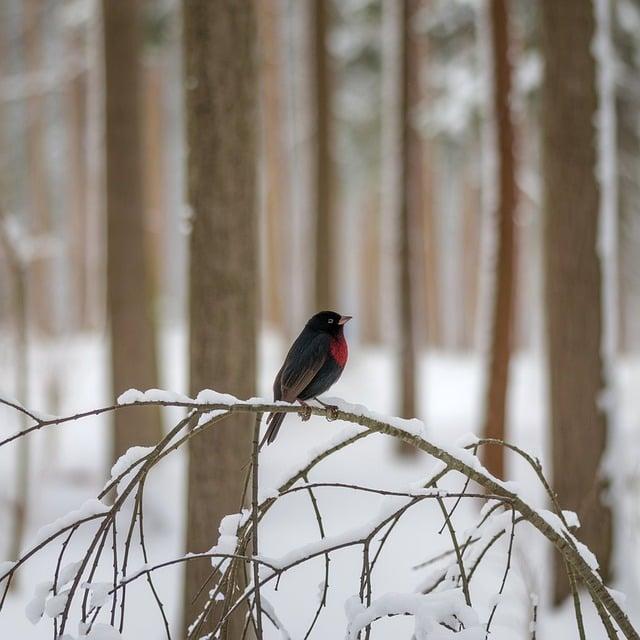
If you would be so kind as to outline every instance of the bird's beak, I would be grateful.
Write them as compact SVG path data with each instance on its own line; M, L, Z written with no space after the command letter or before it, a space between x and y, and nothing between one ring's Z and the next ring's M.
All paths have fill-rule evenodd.
M343 325L347 323L348 321L352 319L352 316L341 316L339 321L338 322L339 325Z

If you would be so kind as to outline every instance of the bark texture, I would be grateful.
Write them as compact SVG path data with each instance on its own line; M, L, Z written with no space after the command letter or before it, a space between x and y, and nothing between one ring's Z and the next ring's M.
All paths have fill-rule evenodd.
M541 4L541 31L545 69L541 110L542 142L543 203L545 220L544 241L546 316L554 478L554 486L563 507L577 511L581 522L580 538L598 557L603 577L608 578L612 541L612 517L603 495L607 485L601 466L607 435L607 418L599 403L603 382L601 354L601 267L596 250L600 195L596 173L597 153L596 112L598 105L596 89L596 64L592 51L595 23L592 3L579 0L544 0ZM568 594L568 585L559 560L555 572L555 598L558 603Z
M514 149L514 131L510 106L511 88L511 64L509 58L509 19L506 0L489 0L489 15L493 69L493 115L495 124L497 168L497 188L498 198L495 218L497 225L497 260L496 264L491 329L491 343L489 361L488 381L483 431L486 438L505 439L507 398L510 357L513 337L515 248L514 218L517 206ZM484 450L484 462L488 470L497 477L504 478L504 447L492 446Z
M400 376L401 392L400 415L407 418L416 417L416 364L415 353L414 290L416 243L421 237L418 221L422 211L421 173L422 167L422 152L419 136L412 126L412 109L419 99L419 74L417 68L419 61L416 55L416 37L412 29L412 20L420 4L415 0L402 0L397 8L400 33L399 72L399 106L400 147L398 156L400 181L398 208L399 240L399 265L400 319Z
M336 301L337 270L335 245L336 241L332 194L333 187L331 153L331 72L327 41L330 18L330 0L311 0L310 20L311 68L310 78L311 102L314 110L313 117L314 155L313 166L314 174L312 199L314 203L316 255L315 274L315 311L334 309Z
M105 83L106 196L107 200L107 295L111 342L111 372L113 393L117 395L132 387L144 389L158 387L155 335L152 311L152 302L148 280L144 225L144 205L142 159L140 39L139 1L115 2L103 0ZM112 448L114 461L131 446L155 444L162 435L160 410L133 410L115 415Z
M242 398L254 395L256 384L256 340L258 311L256 181L256 127L255 104L257 91L255 46L256 42L255 8L253 3L234 0L184 0L183 21L188 160L188 197L192 212L190 279L190 389L193 394L204 388L224 388ZM212 430L191 440L188 478L187 551L204 552L217 542L219 521L225 514L239 512L245 466L250 457L251 416L230 417L223 428ZM191 623L202 608L204 599L192 600L211 572L211 563L205 560L187 563L184 599L185 623ZM244 611L238 610L222 636L230 640L243 637Z

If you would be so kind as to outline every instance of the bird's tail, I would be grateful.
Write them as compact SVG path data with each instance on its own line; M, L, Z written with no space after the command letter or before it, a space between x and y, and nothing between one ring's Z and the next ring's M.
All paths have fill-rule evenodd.
M262 441L261 446L266 443L267 444L272 443L275 439L283 421L286 416L286 413L275 413L271 412L267 419L267 424L269 426L265 435Z

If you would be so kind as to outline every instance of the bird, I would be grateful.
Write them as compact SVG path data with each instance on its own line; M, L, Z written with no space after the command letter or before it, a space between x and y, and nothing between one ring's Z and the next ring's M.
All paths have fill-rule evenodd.
M305 400L314 399L326 391L340 378L348 358L348 347L344 334L344 326L353 316L341 315L333 311L321 311L310 318L299 335L293 343L286 356L284 362L275 379L273 387L274 401L299 402L305 407ZM271 412L267 419L268 428L263 440L268 444L273 443L287 413Z

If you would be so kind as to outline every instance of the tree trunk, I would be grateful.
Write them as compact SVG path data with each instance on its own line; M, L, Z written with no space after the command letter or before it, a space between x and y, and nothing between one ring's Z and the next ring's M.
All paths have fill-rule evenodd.
M421 188L422 154L420 139L411 122L412 110L420 100L418 59L416 55L416 37L412 29L412 22L419 5L418 0L403 0L397 7L400 33L399 72L399 109L400 147L398 156L400 184L398 197L399 251L398 259L399 263L398 286L400 294L399 315L400 339L400 416L408 418L415 417L417 412L416 399L416 372L414 310L414 290L416 241L420 241L421 234L416 232L423 202ZM407 450L407 446L402 446L402 450Z
M71 234L69 241L69 264L72 282L71 286L73 306L72 315L72 329L77 330L86 329L88 324L86 255L87 251L87 191L88 175L86 161L87 83L87 74L83 71L70 79L66 88L66 120L68 143L68 156L69 170L67 176L69 211L69 227ZM66 47L69 55L79 59L84 55L84 43L81 30L76 26L68 27Z
M498 192L497 210L495 218L497 223L497 262L496 266L491 327L491 346L483 433L485 437L504 440L510 356L513 330L515 251L514 240L514 218L517 204L516 195L514 148L514 132L510 107L511 91L511 64L509 58L509 19L506 0L490 0L489 15L493 73L493 117L495 121ZM504 448L497 445L484 448L484 462L488 470L498 478L504 478Z
M28 319L26 266L20 254L20 248L12 246L11 239L6 231L7 224L4 211L0 209L0 247L3 251L11 278L12 296L11 303L15 336L14 351L14 397L24 406L30 406L28 358L29 349L28 338ZM13 498L13 516L9 538L8 558L15 561L19 558L23 543L29 500L30 450L30 439L22 437L16 444L15 475L15 494ZM25 430L29 425L25 415L20 412L18 430ZM12 581L11 586L15 589L17 585Z
M603 577L608 578L612 544L612 517L603 495L608 483L602 472L602 458L607 438L607 418L599 401L603 388L603 370L601 358L601 270L596 248L597 243L600 193L596 175L597 157L596 115L598 104L596 89L596 66L592 51L595 23L592 3L581 0L544 0L541 4L542 49L545 66L541 107L543 202L545 221L544 240L545 286L554 488L563 507L577 511L581 522L579 537L597 556ZM569 592L563 568L558 558L555 573L555 601L560 602Z
M25 106L26 136L26 162L28 169L27 205L31 222L29 232L34 236L44 237L51 232L52 219L49 188L50 188L45 146L47 127L44 98L42 94L36 93L27 97ZM53 332L55 327L52 305L52 261L50 256L36 256L30 261L27 286L29 298L27 302L29 308L33 311L34 328L49 338ZM28 74L37 74L42 68L43 29L41 19L41 0L27 0L22 7L24 22L24 45L25 65Z
M144 212L140 81L141 77L139 1L119 2L103 0L106 118L107 255L107 299L110 324L112 392L117 395L131 387L146 389L158 386L155 335L147 270L148 264L144 233ZM161 436L162 431L159 407L115 412L111 458L115 460L131 446L154 444Z
M281 49L282 38L281 34L282 18L281 5L277 2L257 2L256 6L259 26L262 64L260 73L261 79L262 166L264 171L263 188L263 206L265 238L265 285L263 293L264 315L268 326L284 331L286 310L283 287L284 279L284 254L291 249L283 241L284 230L288 214L287 207L288 197L286 174L285 135Z
M256 210L256 75L254 3L234 0L187 0L183 3L185 75L188 161L188 196L193 215L191 239L190 290L190 389L193 394L206 387L227 391L243 398L254 396L256 384L257 305L258 301ZM243 470L250 457L252 417L238 416L224 420L223 425L191 440L188 479L187 550L193 552L206 551L216 542L219 521L225 514L237 512L241 506ZM191 602L211 572L211 563L204 560L187 563L184 599L185 624L191 623L202 609L203 599ZM245 611L238 610L222 637L231 640L241 638Z
M312 210L315 217L315 241L316 245L315 268L315 311L333 309L336 303L337 269L337 259L335 226L332 196L334 185L332 177L331 147L332 139L331 110L331 73L327 42L330 19L330 0L311 0L310 21L310 37L312 50L310 58L311 69L310 78L311 100L314 110L313 116L314 124L313 136L314 140L314 176L312 197L314 204Z

